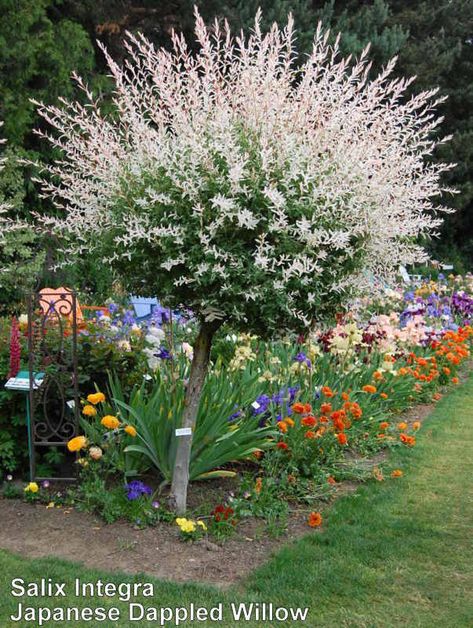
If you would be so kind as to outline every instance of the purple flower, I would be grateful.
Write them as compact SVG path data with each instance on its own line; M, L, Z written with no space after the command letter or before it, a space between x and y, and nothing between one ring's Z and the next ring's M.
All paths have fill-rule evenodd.
M159 358L164 360L166 359L167 360L172 358L171 354L168 350L163 347L160 347L159 351L154 355Z
M135 500L144 495L152 495L152 489L141 481L137 480L132 481L126 484L127 494L127 499L131 501Z
M305 363L309 369L310 369L312 365L310 360L306 355L305 353L301 352L300 352L295 356L294 360L300 363Z
M160 507L160 502L158 501L153 501L152 504L151 504L154 509L159 509Z

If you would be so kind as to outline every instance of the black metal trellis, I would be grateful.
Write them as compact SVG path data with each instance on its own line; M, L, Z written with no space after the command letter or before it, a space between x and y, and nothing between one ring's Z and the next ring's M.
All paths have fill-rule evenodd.
M77 300L74 292L61 289L43 289L30 295L28 306L28 353L29 375L29 413L28 428L31 480L53 480L72 481L76 480L74 472L64 477L37 477L36 472L36 461L38 450L55 447L66 448L68 441L77 434L79 419L79 399L77 365ZM39 372L45 373L40 386L36 386L36 377Z

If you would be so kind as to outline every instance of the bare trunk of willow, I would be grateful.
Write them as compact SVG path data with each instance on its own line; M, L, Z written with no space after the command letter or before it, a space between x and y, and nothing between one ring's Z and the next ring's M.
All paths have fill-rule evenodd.
M208 369L212 339L219 325L215 323L202 323L195 344L189 380L186 392L185 403L182 424L182 428L189 428L194 432L199 407L202 389ZM174 466L169 505L178 515L185 514L187 502L187 492L189 480L189 469L192 441L192 434L187 436L179 436Z

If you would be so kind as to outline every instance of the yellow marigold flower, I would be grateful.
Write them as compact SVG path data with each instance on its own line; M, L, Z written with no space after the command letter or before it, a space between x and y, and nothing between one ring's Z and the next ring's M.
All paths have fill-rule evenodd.
M405 422L401 422L397 424L398 429L402 431L407 429L408 428L408 424Z
M205 523L202 521L197 521L197 525L198 525L205 531L207 531L207 527Z
M117 428L120 426L120 422L117 417L116 417L112 415L107 415L102 418L101 423L102 425L108 429L112 429L112 430Z
M188 520L185 518L176 518L175 522L179 527L184 524Z
M125 432L132 437L136 437L137 435L137 431L135 427L131 425L127 425L124 429Z
M96 392L98 393L90 394L87 396L87 400L92 404L97 405L95 404L101 403L105 401L105 395L101 392Z
M96 416L97 412L96 408L92 405L85 405L82 411L82 412L85 416L92 417Z
M391 472L391 477L394 478L402 477L403 475L403 471L400 469L396 469Z
M79 451L87 446L87 440L85 436L77 436L68 441L67 446L68 450L71 452L75 452Z
M24 492L27 492L36 493L39 491L39 487L37 483L35 482L31 482L24 488Z

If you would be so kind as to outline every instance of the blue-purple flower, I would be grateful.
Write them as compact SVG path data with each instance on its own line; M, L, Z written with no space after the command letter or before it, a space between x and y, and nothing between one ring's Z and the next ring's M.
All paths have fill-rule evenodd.
M147 495L152 495L152 489L141 481L135 480L126 484L127 495L127 499L131 501L138 499L142 496Z

